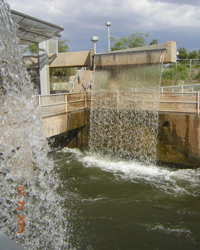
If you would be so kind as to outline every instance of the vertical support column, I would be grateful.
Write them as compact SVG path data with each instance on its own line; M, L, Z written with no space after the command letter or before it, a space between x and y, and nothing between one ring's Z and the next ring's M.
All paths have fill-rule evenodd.
M41 107L41 95L38 95L38 106Z
M197 103L197 113L199 116L199 112L200 104L199 105L200 99L199 101L200 97L200 92L198 90L197 95L197 100L198 98Z
M67 113L68 108L67 110L67 93L65 93L65 110Z
M39 61L40 79L40 89L41 95L46 95L50 94L50 90L49 73L49 61L48 57L49 53L49 42L48 40L40 43L39 44Z

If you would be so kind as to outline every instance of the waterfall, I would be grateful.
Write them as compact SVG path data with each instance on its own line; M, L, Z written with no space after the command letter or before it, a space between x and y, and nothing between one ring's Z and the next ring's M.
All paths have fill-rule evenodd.
M126 52L126 54L122 53L108 53L95 55L94 62L95 67L93 91L92 96L90 130L90 139L89 143L91 152L99 152L102 154L114 155L120 158L134 159L140 161L148 163L152 162L156 163L156 151L158 127L158 117L160 85L162 66L165 50L156 51ZM154 63L152 63L140 64L141 57L143 61L147 58L153 58Z
M58 178L56 174L53 170L53 162L47 156L49 149L46 140L42 134L42 126L40 118L39 110L36 103L36 97L28 74L22 61L23 53L18 44L19 40L16 37L17 26L12 20L9 6L4 0L0 0L0 100L1 104L0 111L0 184L1 188L0 209L0 230L12 239L21 244L27 249L64 249L69 248L69 237L70 231L69 224L63 216L63 212L70 213L66 210L64 211L62 207L62 199L57 193L59 186ZM19 221L19 216L23 217L23 220Z

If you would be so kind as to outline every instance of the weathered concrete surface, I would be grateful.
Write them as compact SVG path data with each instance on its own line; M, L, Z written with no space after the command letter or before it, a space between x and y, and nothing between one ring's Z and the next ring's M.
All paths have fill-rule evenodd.
M175 165L179 165L191 167L200 167L200 116L194 114L160 113L159 116L159 131L158 138L157 153L158 161L175 164Z
M184 167L200 167L200 116L195 114L167 113L163 113L159 112L159 128L158 135L157 154L157 158L158 162L169 163L177 166ZM62 146L65 146L73 148L76 147L82 149L87 149L89 140L90 116L90 110L88 109L86 110L78 111L69 113L64 115L60 115L60 118L56 121L54 117L44 118L42 122L47 123L46 128L44 132L47 137L60 134L56 141L62 141ZM56 132L63 129L63 133L61 134Z
M167 43L155 45L146 46L127 49L109 52L94 55L98 58L100 56L99 60L96 63L96 67L100 68L106 66L132 65L153 64L164 62L165 63L175 63L176 61L176 55L177 51L176 46L176 42L170 41L167 42ZM166 52L161 56L161 52L160 51Z
M49 57L49 67L52 68L72 67L88 67L91 69L93 69L93 61L94 49L90 49L89 51L73 52L66 52L55 54L50 54ZM37 68L38 66L38 56L24 56L23 58L24 62L28 68Z
M42 124L43 130L42 128L43 133L46 138L61 134L66 132L70 130L76 129L84 126L88 123L87 122L86 110L82 110L80 111L68 112L68 113L42 118Z
M73 128L78 124L75 122L75 114L73 113L71 122L68 123L71 123L68 128L72 128L66 132L62 134L57 135L50 138L49 138L51 142L54 138L52 147L53 146L58 147L56 146L67 147L71 148L88 149L89 134L90 120L90 110L88 109L84 111L81 111L84 116L85 122L86 124L83 126L77 128ZM80 126L82 122L79 122L79 124Z

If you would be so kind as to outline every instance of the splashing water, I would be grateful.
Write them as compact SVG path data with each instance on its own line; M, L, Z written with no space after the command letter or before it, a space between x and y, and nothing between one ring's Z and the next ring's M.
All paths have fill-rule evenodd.
M92 152L100 152L105 155L114 155L120 158L134 159L140 161L148 163L152 162L156 163L156 151L158 127L159 92L163 59L165 51L161 50L154 55L152 50L152 56L158 57L156 61L161 63L142 65L127 65L101 66L101 57L105 55L95 55L95 73L92 99L90 129L90 148ZM116 62L120 62L121 54L116 54L115 57ZM134 54L129 53L127 57L134 62ZM142 57L151 52L140 52ZM107 59L109 64L109 53Z
M8 236L21 244L27 249L69 249L69 223L63 218L62 198L56 193L59 186L58 180L56 175L53 171L53 164L47 156L49 149L46 140L41 133L42 129L34 91L28 75L22 62L22 58L23 54L19 47L16 35L17 26L13 21L11 17L9 6L6 1L0 0L0 67L0 100L1 104L0 113L0 183L1 187L0 210L0 230ZM17 214L25 215L25 233L17 233ZM25 207L23 211L17 209L18 200L23 202ZM17 187L23 187L26 194L22 197L18 193Z

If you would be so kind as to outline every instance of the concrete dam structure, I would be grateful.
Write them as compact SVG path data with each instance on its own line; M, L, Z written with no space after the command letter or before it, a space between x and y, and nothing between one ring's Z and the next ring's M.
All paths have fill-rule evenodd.
M50 115L42 118L44 134L48 137L65 133L65 140L71 143L67 146L83 148L88 148L88 139L90 146L97 151L101 150L106 153L110 150L110 154L117 154L121 151L121 156L126 157L131 157L135 151L135 157L142 161L146 153L146 159L150 158L154 161L158 161L175 164L182 166L189 166L198 167L200 155L199 138L199 125L198 106L197 95L194 93L187 96L189 106L187 108L186 97L184 94L175 93L171 94L167 93L160 93L159 86L162 62L175 62L176 56L176 42L168 42L165 44L153 46L149 46L116 52L110 52L95 55L95 77L92 94L88 93L87 94L81 93L68 94L68 104L59 105L60 113L57 117ZM94 145L95 140L98 145ZM139 151L139 156L137 156L137 151ZM109 144L109 150L106 148ZM106 121L106 125L102 122ZM191 95L191 102L189 99Z

